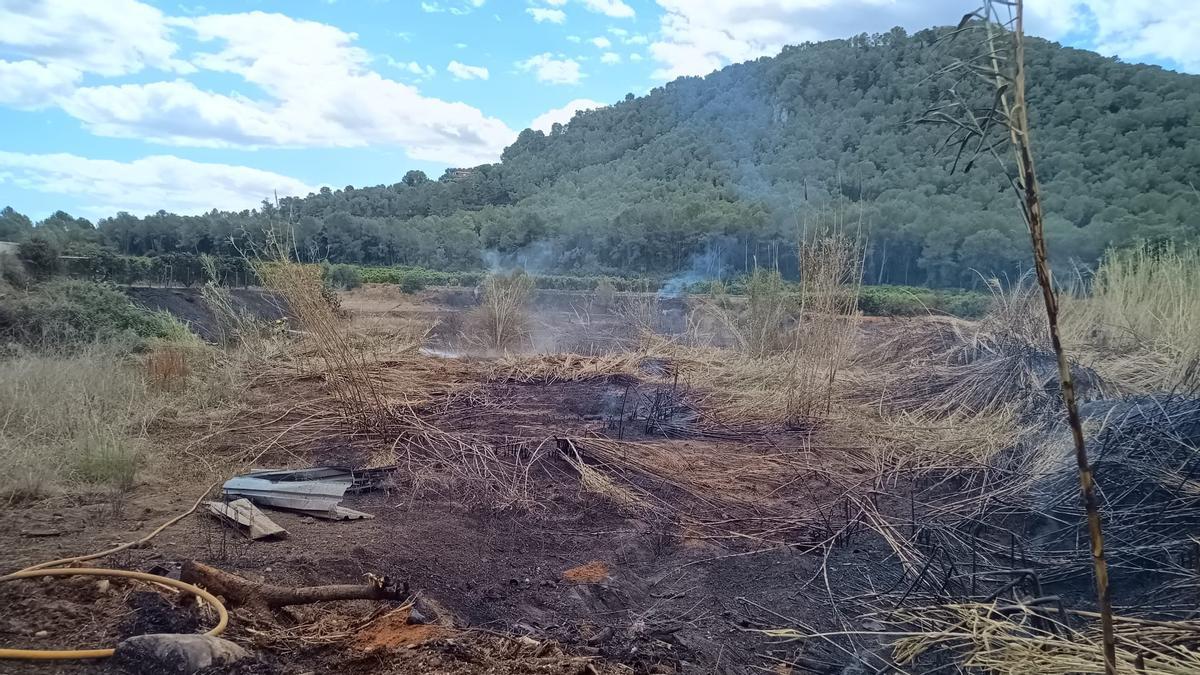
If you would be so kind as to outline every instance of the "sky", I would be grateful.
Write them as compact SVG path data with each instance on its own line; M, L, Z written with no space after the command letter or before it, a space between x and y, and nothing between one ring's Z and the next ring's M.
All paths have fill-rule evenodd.
M979 0L197 0L193 3L128 0L0 0L0 207L9 205L37 220L59 209L95 220L124 210L141 216L162 209L185 214L256 207L265 197L312 193L321 187L392 185L412 168L438 178L446 167L494 162L521 130L568 122L574 111L611 104L631 93L639 96L679 76L704 75L726 65L777 53L782 45L957 22ZM1188 73L1200 73L1200 4L1192 0L1028 0L1027 31L1068 45Z

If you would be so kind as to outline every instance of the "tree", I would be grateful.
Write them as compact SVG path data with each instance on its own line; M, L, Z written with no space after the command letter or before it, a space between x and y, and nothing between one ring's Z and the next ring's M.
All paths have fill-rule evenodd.
M18 254L30 272L39 278L46 279L61 269L60 257L61 249L56 242L39 233L34 235L20 244Z
M418 186L426 183L430 180L424 172L419 170L411 170L406 172L401 181L401 183L407 186L412 187Z
M33 226L31 220L26 216L16 211L11 206L7 206L0 210L0 241L15 241L21 239L31 231Z

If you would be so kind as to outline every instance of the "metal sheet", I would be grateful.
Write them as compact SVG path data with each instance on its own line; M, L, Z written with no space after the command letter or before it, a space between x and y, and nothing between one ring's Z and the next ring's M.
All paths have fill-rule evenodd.
M232 497L244 497L258 504L307 511L333 511L341 500L351 483L347 481L273 481L251 475L233 477L225 483L223 488L226 495Z

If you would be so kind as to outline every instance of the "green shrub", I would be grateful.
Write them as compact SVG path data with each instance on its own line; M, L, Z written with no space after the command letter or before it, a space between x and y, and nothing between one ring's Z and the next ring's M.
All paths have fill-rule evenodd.
M948 314L964 318L978 318L986 312L991 302L991 294L976 291L932 289L920 287L879 285L881 286L863 286L860 293L859 308L864 314L876 316L917 316L925 314Z
M28 240L21 243L18 249L18 255L29 271L38 278L44 279L48 278L59 271L61 267L60 255L61 251L57 244L46 238L39 235L35 235Z
M0 280L10 285L15 288L22 289L29 287L34 281L32 277L19 258L14 255L6 253L0 253Z
M407 294L413 294L425 289L427 286L427 281L423 275L415 273L409 273L401 276L399 283L399 287L401 291Z
M186 328L167 313L149 311L135 305L121 292L107 285L75 280L56 280L36 287L31 291L0 299L0 338L31 346L72 348L96 342L123 341L136 348L147 339L179 337Z
M357 288L362 285L362 279L359 268L357 266L345 264L337 264L326 267L325 271L325 277L326 283L336 288L347 290Z

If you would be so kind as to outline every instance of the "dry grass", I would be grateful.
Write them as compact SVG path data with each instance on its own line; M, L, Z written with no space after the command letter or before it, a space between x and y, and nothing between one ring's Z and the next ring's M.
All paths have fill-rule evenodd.
M831 231L800 242L799 254L801 277L801 294L800 321L795 331L788 385L785 391L788 419L794 424L804 419L829 412L832 406L838 374L848 363L860 317L857 307L864 262L863 248L859 240L839 231Z
M982 413L959 412L948 416L930 416L926 414L902 411L892 414L876 415L870 410L860 409L857 414L848 416L851 420L844 431L857 431L857 437L866 441L866 455L874 465L870 467L879 476L905 474L909 477L960 470L975 471L994 465L1000 454L1016 446L1032 431L1032 426L1022 423L1019 411L1012 407L992 409Z
M528 303L534 287L533 278L518 270L508 274L492 273L482 283L482 303L472 311L468 321L470 332L466 337L469 342L475 343L487 349L506 350L528 339L530 331L528 313Z
M377 389L370 373L376 360L376 355L356 346L343 319L329 300L323 285L321 268L314 265L304 265L281 259L258 263L255 269L266 287L279 294L285 301L291 314L304 331L304 345L318 357L323 365L322 374L333 391L343 415L362 428L385 428L390 418L391 410Z
M917 412L930 417L953 416L963 413L987 413L1015 409L1026 417L1055 417L1061 409L1056 358L1050 346L1038 288L1024 278L1006 288L992 280L993 300L988 313L977 322L947 320L914 322L897 330L895 336L870 348L859 361L870 370L862 375L855 395L858 400L873 400L885 408ZM1103 397L1121 391L1089 366L1077 361L1071 368L1077 395L1082 402Z
M779 271L756 268L746 280L746 295L744 304L737 302L728 296L719 282L715 282L712 298L706 302L706 309L716 317L733 338L739 351L754 358L763 358L787 349L791 344L788 323L793 321L796 313L796 300L789 292Z
M586 356L569 354L561 354L505 357L495 362L488 377L493 380L526 383L546 384L560 382L572 382L607 378L637 376L640 371L639 367L645 357L641 354L625 353L601 356Z
M200 259L208 279L200 291L206 305L216 315L217 342L223 346L233 347L243 343L261 333L258 322L246 312L236 307L229 289L221 285L216 261L211 255L203 254Z
M1102 371L1138 390L1145 391L1200 387L1200 340L1196 337L1200 322L1200 245L1166 245L1153 250L1145 246L1131 250L1110 252L1096 273L1087 296L1069 299L1064 305L1064 334L1071 346L1083 346L1103 354Z
M149 385L156 390L163 391L176 391L184 387L191 372L185 351L177 347L163 346L150 351L145 358L146 377Z
M1001 606L997 604L971 603L903 610L896 615L900 637L894 642L894 657L900 665L913 665L921 656L937 651L959 657L964 667L1005 675L1041 674L1046 675L1104 674L1105 666L1101 635L1094 628L1082 629L1073 628L1045 609L1026 605ZM1200 640L1200 623L1188 621L1149 621L1115 616L1117 672L1132 675L1181 675L1200 672L1200 653L1193 648Z
M70 486L83 485L119 492L130 488L145 448L147 426L154 418L158 406L138 368L115 353L96 347L74 355L28 355L0 362L0 500L9 501L40 497Z

